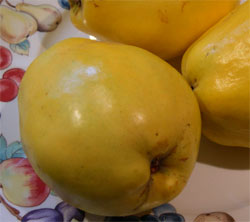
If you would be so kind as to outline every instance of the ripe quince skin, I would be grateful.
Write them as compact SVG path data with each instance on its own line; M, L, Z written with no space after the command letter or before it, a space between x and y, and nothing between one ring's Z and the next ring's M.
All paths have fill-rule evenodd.
M203 33L210 27L220 20L224 16L234 9L240 0L221 1L199 0L139 0L135 1L131 0L69 0L71 7L70 13L72 23L80 30L96 37L101 40L119 42L143 48L167 60L182 55L187 48Z
M71 38L58 43L38 57L28 68L20 86L19 96L20 126L22 142L30 162L37 173L62 199L74 206L90 213L108 216L128 215L142 212L169 201L178 195L186 184L196 162L199 145L201 126L200 111L195 97L190 87L177 71L160 58L140 48L120 44L100 42L77 38Z
M233 146L250 147L250 111L250 39L250 3L248 1L238 7L231 13L208 31L188 49L184 55L182 62L182 71L184 76L192 87L194 92L198 99L202 115L203 134L211 140L217 143L228 146Z

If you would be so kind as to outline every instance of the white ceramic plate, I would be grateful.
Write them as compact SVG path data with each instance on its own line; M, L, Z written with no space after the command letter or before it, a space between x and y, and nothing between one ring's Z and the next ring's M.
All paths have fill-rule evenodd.
M213 143L204 138L202 138L198 161L190 179L188 184L180 195L170 203L176 208L178 213L184 217L186 221L193 221L199 215L203 213L218 212L225 212L232 216L237 222L246 222L250 221L249 211L250 213L249 200L250 198L249 149L224 147ZM23 188L22 181L19 177L20 173L14 167L9 170L7 177L0 174L0 184L2 184L2 189L0 189L0 221L7 222L17 221L17 219L23 221L29 221L33 217L37 222L40 217L40 222L61 221L60 213L55 208L59 203L63 204L60 198L51 193L45 192L42 195L38 193L33 194L30 207L23 207L28 202L25 198L19 202L15 198L11 201L3 191L6 186L12 187L11 193L14 194L25 196L23 192L27 192L27 186ZM13 59L9 59L9 66L0 71L0 78L4 78L4 73L13 68L20 68L25 70L36 56L57 42L69 37L82 37L89 38L89 36L82 33L72 26L69 17L69 11L61 7L57 0L26 0L25 3L37 4L46 3L52 5L58 9L62 16L62 20L58 27L52 32L37 32L31 36L24 43L17 45L11 45L7 42L2 40L0 45L5 48L4 50L11 53ZM18 87L10 85L10 81L1 85L0 82L0 87L10 87L4 95L7 101L0 103L0 110L1 114L0 125L0 163L3 164L7 160L11 161L15 158L25 158L20 141L18 111L16 94L18 93ZM79 213L79 220L73 219L72 221L91 221L103 220L103 217L87 214L83 218L83 214ZM22 1L12 0L11 3L15 4ZM1 57L6 60L1 50ZM28 186L38 186L35 183ZM36 201L38 197L39 195L40 201ZM7 5L3 1L2 5ZM17 74L17 70L12 72ZM21 55L17 53L27 54Z

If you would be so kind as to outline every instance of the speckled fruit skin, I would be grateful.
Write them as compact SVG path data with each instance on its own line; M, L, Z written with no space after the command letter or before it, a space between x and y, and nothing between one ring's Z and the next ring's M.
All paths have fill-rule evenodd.
M250 147L250 62L250 2L248 1L237 8L231 13L207 32L188 49L184 55L182 63L182 69L183 75L194 90L193 90L198 99L202 115L203 134L211 140L217 143L228 146L235 146Z
M187 182L196 161L199 145L201 125L200 113L197 101L190 87L179 73L162 59L140 48L120 44L100 42L79 38L71 38L58 43L38 57L28 68L21 83L19 95L20 127L22 142L26 153L32 165L40 177L64 200L74 206L90 213L109 216L130 215L142 212L167 202L179 194Z
M195 40L210 27L222 18L233 9L239 2L239 0L226 0L221 1L201 0L139 0L135 1L127 0L69 0L71 7L70 11L71 15L71 21L76 27L84 32L95 36L101 40L119 42L140 47L150 51L164 59L170 59L181 55L188 47Z

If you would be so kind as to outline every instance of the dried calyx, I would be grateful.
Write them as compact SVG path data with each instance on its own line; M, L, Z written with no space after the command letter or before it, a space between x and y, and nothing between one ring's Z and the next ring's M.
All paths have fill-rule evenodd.
M77 14L80 9L81 9L82 5L82 1L80 0L69 0L70 7L73 12L73 13Z

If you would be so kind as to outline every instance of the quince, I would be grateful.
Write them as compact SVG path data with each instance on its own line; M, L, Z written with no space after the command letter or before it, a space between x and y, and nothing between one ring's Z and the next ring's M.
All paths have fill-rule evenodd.
M72 23L79 29L84 32L94 36L101 40L119 42L140 47L150 51L164 59L170 59L179 56L203 33L220 19L227 14L238 4L239 0L221 1L199 0L135 0L69 0L71 7L70 13Z
M20 86L19 97L20 125L22 142L30 162L37 173L60 197L72 205L85 211L95 214L110 216L137 214L169 201L178 195L186 184L194 166L197 158L200 137L201 125L200 113L197 101L189 86L181 75L167 63L158 57L140 48L121 44L101 42L78 38L71 38L58 43L38 57L28 68Z
M236 9L221 21L213 27L191 46L184 55L182 63L182 71L184 76L192 87L198 99L202 115L203 134L211 140L222 145L233 146L250 147L250 90L250 12L250 3L247 1Z

